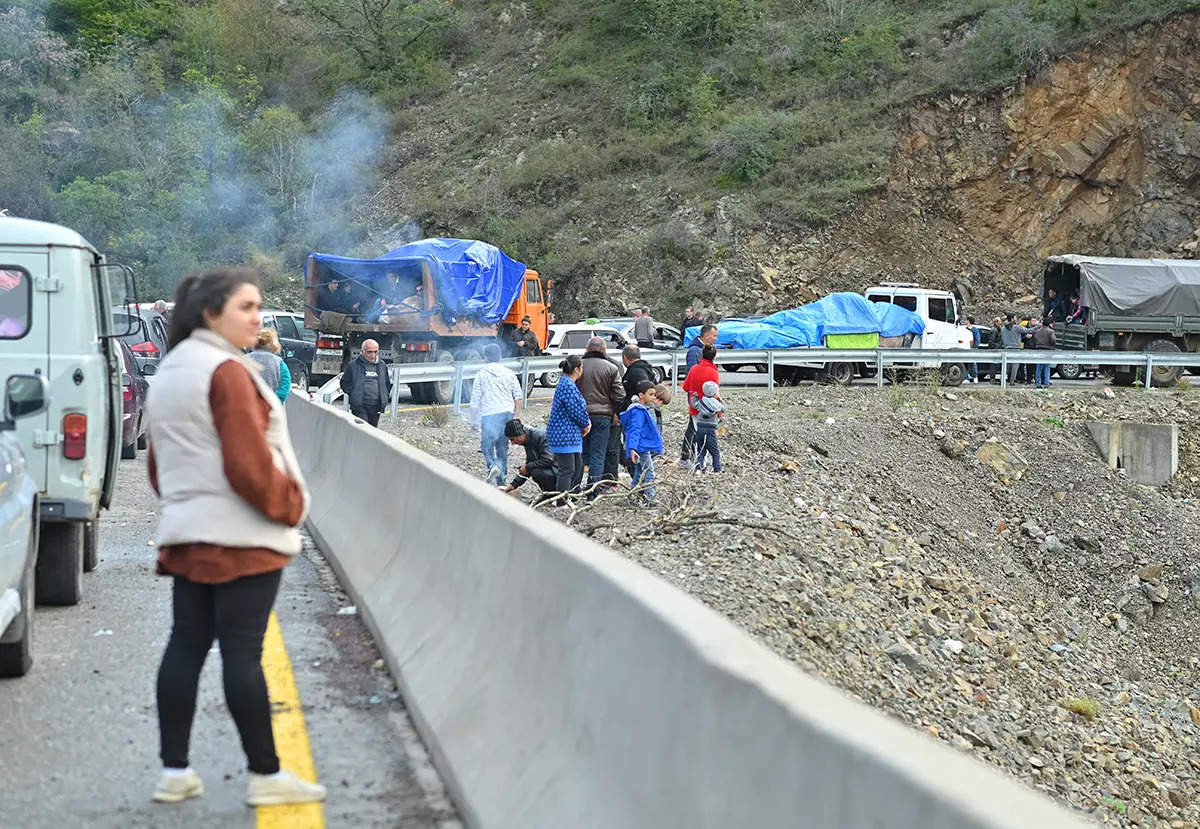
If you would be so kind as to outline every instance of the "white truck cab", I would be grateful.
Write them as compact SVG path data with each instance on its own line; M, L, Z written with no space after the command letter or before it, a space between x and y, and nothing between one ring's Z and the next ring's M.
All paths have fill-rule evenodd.
M886 282L865 291L864 295L869 301L895 304L914 312L924 320L926 328L920 342L914 342L911 347L934 350L971 349L974 338L970 330L959 323L959 312L957 299L953 293L922 287L916 283ZM942 365L943 381L950 385L959 385L965 377L966 365L957 363Z
M106 264L103 256L78 233L62 226L12 217L0 217L0 374L27 374L46 378L51 399L45 411L15 424L15 431L40 497L40 539L36 574L36 596L39 603L69 605L79 602L82 590L82 573L97 566L99 510L109 506L115 485L121 437L121 362L115 337L129 332L113 330L113 301L124 302L132 298L133 285L127 269Z

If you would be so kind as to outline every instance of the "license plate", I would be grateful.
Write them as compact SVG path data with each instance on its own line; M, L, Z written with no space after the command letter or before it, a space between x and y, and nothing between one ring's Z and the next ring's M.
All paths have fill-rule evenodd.
M316 355L323 357L329 357L341 359L342 353L340 349L326 349L316 349Z

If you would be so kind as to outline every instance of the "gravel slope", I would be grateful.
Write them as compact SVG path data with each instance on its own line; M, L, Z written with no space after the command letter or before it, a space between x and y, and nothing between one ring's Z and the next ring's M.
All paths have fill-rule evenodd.
M796 664L904 721L1008 771L1106 824L1175 827L1200 827L1200 764L1193 749L1200 734L1200 677L1193 592L1200 594L1195 538L1200 516L1191 497L1200 476L1192 429L1200 397L1186 392L1119 391L1113 400L1096 391L1011 392L939 389L917 385L884 389L816 387L769 393L734 391L722 445L727 471L700 477L663 463L658 508L635 508L623 497L602 500L587 510L554 509L555 516L646 566L726 615ZM1134 485L1101 463L1083 425L1087 419L1131 419L1182 424L1181 472L1163 492ZM385 426L405 439L478 475L484 472L474 435L464 424L422 425L417 412ZM679 411L667 411L667 453L674 459L683 421ZM526 419L544 421L543 402ZM978 455L998 459L999 474Z

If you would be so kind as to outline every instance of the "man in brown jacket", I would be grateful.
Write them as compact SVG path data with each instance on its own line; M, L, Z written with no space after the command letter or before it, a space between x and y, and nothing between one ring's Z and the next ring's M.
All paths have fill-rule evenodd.
M588 469L588 487L603 479L605 460L610 436L623 402L623 389L620 379L620 371L616 364L608 359L604 340L594 336L589 342L582 360L583 373L577 384L586 402L592 430L584 437L583 453Z
M1031 348L1037 350L1053 350L1057 345L1057 337L1052 324L1048 321L1038 327L1036 318L1030 322L1035 327L1032 333L1030 343ZM1050 388L1050 371L1051 367L1049 363L1037 363L1035 369L1035 382L1037 388Z

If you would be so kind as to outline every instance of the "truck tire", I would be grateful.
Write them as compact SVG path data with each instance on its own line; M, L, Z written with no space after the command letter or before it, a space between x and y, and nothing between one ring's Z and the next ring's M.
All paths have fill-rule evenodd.
M1117 366L1119 367L1114 367L1112 378L1113 385L1124 387L1132 386L1135 381L1136 375L1134 370L1129 369Z
M851 363L840 362L827 364L825 370L826 377L831 381L839 385L849 385L853 380L855 374L854 365Z
M453 403L454 383L452 379L444 381L436 381L426 384L430 389L430 395L427 402L431 404L444 405ZM454 364L454 355L448 351L444 351L439 354L437 362Z
M966 368L964 364L960 363L944 364L941 369L942 381L942 385L949 386L959 386L964 382L966 375Z
M1183 371L1183 367L1176 365L1153 365L1151 371L1151 384L1155 387L1169 387L1175 385ZM1143 351L1168 354L1179 354L1183 352L1174 341L1166 339L1158 339L1148 343Z
M410 383L409 388L412 402L415 404L427 404L429 401L429 389L430 383Z
M83 572L88 573L94 571L98 565L98 550L99 520L95 519L86 523L84 529Z
M32 647L34 620L34 610L36 583L34 563L37 551L34 546L37 538L36 522L30 532L28 558L20 590L21 611L11 622L7 632L20 631L18 641L0 645L0 677L17 677L25 675L32 665ZM32 521L37 522L36 514Z
M81 598L84 551L84 524L75 522L44 524L41 529L41 537L36 570L36 595L38 602L48 605L68 606L77 604Z

